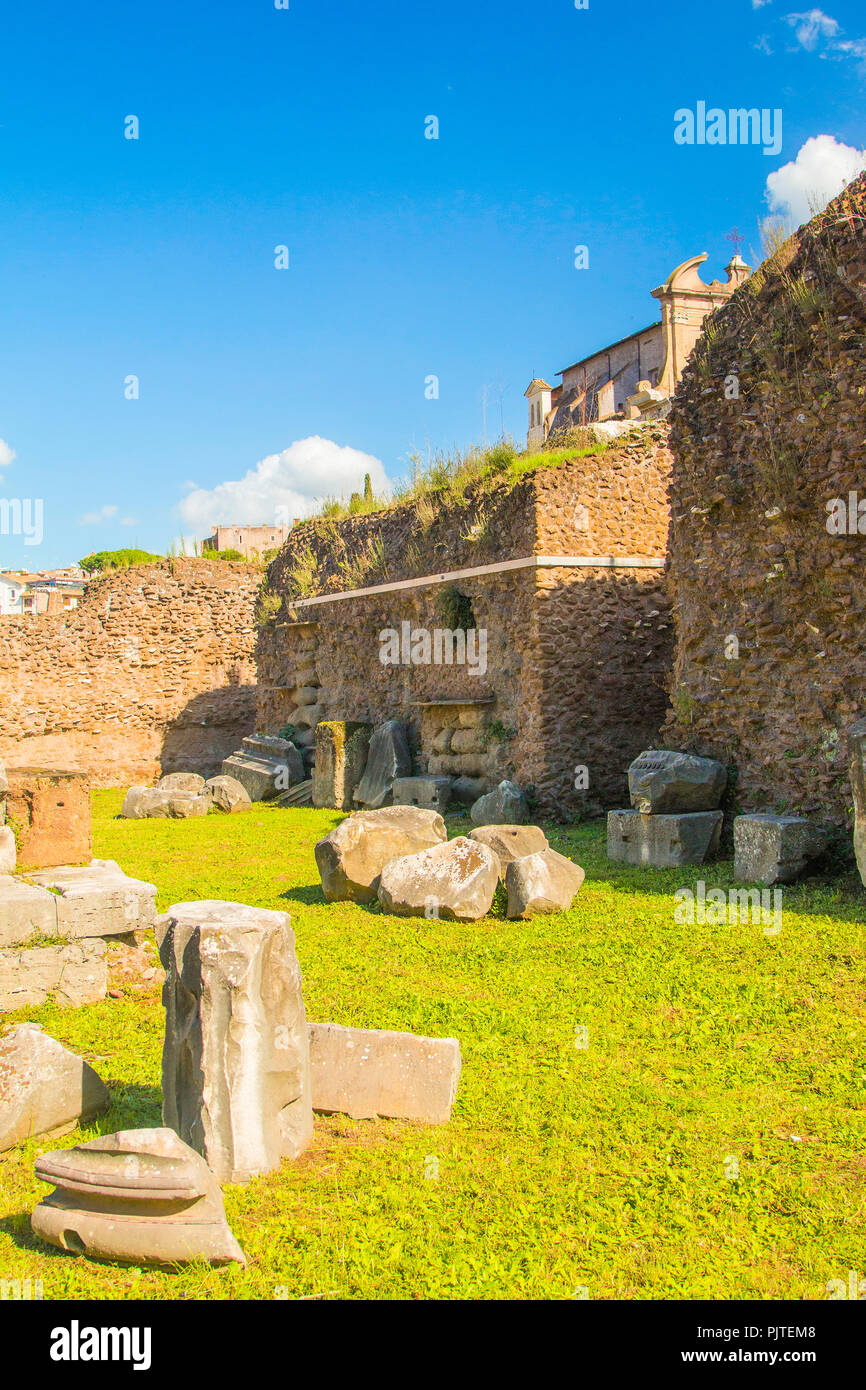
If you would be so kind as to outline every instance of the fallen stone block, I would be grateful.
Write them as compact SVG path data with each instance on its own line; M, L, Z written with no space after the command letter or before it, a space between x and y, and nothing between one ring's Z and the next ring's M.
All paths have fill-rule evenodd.
M20 870L90 862L92 854L90 786L87 776L83 771L43 769L28 767L7 767L8 790L6 798L6 820L15 822L18 832L18 862Z
M10 827L3 824L0 828L0 875L10 875L15 872L17 857L16 843L13 832Z
M489 784L485 776L472 777L460 774L453 779L451 789L451 804L469 808L489 790Z
M221 1191L205 1161L168 1128L121 1131L64 1151L40 1155L35 1166L36 1179L54 1186L54 1191L37 1204L31 1218L32 1231L42 1240L67 1252L97 1258L147 1264L171 1264L202 1260L217 1265L232 1262L245 1263L245 1256L227 1224Z
M106 942L101 939L84 939L62 945L17 949L0 949L0 1012L13 1011L23 1007L39 1007L53 997L59 1005L73 1007L96 1002L106 997L107 989Z
M67 1132L80 1122L87 1122L110 1105L110 1092L93 1068L43 1031L40 1025L27 1023L17 1027L0 1039L0 1152L38 1135L57 1135Z
M275 800L275 804L285 807L298 806L313 806L313 782L311 778L297 784L287 791L279 794Z
M362 779L366 765L371 735L371 726L366 722L338 721L321 721L315 727L315 768L313 774L312 804L319 807L348 810L352 808L354 795Z
M119 817L136 819L149 818L185 818L208 815L211 804L209 798L193 793L137 785L130 788L125 797Z
M701 863L717 851L723 818L722 811L673 814L645 814L632 810L614 810L607 814L607 852L609 860L642 866L671 867Z
M375 729L370 741L364 774L355 791L354 799L357 804L373 809L381 807L390 797L395 779L412 775L412 761L409 747L407 726L403 721L389 720Z
M489 912L499 879L499 860L487 846L463 836L458 837L416 853L392 860L383 867L378 890L378 898L385 911L398 915L469 921L478 920Z
M46 928L46 933L69 939L119 935L152 927L156 914L156 885L125 876L115 861L94 860L89 866L69 866L34 872L28 875L28 881L39 888L51 891L56 912L56 924L53 929Z
M400 1032L344 1027L329 1023L309 1023L309 1031L313 1109L325 1113L344 1113L355 1119L382 1117L416 1120L432 1124L446 1123L450 1119L461 1068L460 1048L457 1038L436 1039Z
M249 811L253 804L244 786L233 777L222 774L209 779L205 784L203 795L207 796L217 810L228 814Z
M205 778L198 774L187 772L175 772L161 776L156 785L157 789L184 792L197 796L203 792L205 785Z
M202 1155L220 1182L243 1182L279 1167L282 1157L297 1158L312 1141L312 1122L308 1044L301 978L287 913L214 900L173 905L168 911L169 923L160 943L160 957L167 976L163 990L166 1021L162 1071L163 1121Z
M420 808L388 806L371 811L353 813L315 845L315 856L325 897L328 902L340 901L375 902L382 868L390 860L435 845L448 839L444 820L438 813Z
M416 806L436 811L443 815L447 812L451 797L452 778L445 776L430 776L421 775L395 779L392 786L392 801L395 806L400 805Z
M478 825L525 824L529 819L529 810L525 796L521 788L514 781L503 780L494 790L482 796L472 805L470 814L473 824Z
M303 756L291 741L264 736L254 736L244 740L244 748L223 761L221 772L235 779L244 787L252 801L270 800L280 793L307 779Z
M55 935L57 926L57 909L54 895L21 879L3 876L0 879L0 948L24 943L35 935Z
M866 717L853 723L848 730L849 775L853 799L855 819L853 837L853 846L861 881L866 887Z
M629 791L632 807L643 814L657 814L710 811L719 808L727 783L727 770L716 760L669 750L655 750L649 749L633 761L628 770Z
M804 818L779 816L772 814L748 814L735 817L733 821L734 856L734 877L737 881L760 883L767 885L794 882L803 872L808 862L823 853L827 845L827 837L824 831Z
M549 845L545 835L539 827L530 825L495 825L491 824L477 827L470 832L469 838L486 845L496 856L499 862L499 877L504 883L507 867L513 860L548 850Z
M569 908L585 877L584 869L552 849L548 848L513 860L508 865L505 877L505 884L508 896L507 915L509 919L528 919L534 916L563 911Z

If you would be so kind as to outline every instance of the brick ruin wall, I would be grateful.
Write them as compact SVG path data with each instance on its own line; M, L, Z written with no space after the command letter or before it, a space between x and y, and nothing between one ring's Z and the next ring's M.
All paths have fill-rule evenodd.
M91 582L78 608L68 613L0 619L0 759L9 764L81 768L89 772L95 785L122 785L137 780L151 781L169 770L195 770L211 776L255 724L255 599L262 571L248 564L181 559L109 573Z
M666 734L669 745L718 756L736 766L736 800L741 809L807 813L838 827L851 824L851 795L847 772L846 728L863 711L866 682L866 597L863 534L829 534L828 502L866 494L866 179L862 176L792 239L712 317L678 389L672 420L671 522L669 571L677 640Z
M487 671L471 676L466 666L381 664L379 633L384 629L447 627L440 608L442 585L434 585L291 609L291 599L535 555L664 556L667 526L666 484L669 465L665 426L655 426L638 440L527 474L511 486L468 489L463 501L435 507L406 505L340 522L309 522L296 530L269 570L269 587L283 605L260 634L258 729L274 734L287 724L313 725L317 719L410 720L418 771L485 777L491 784L508 775L536 791L540 813L564 818L625 802L625 766L658 733L666 708L665 683L671 657L670 622L662 570L558 567L522 569L459 579L458 591L470 599L476 627L487 631ZM576 765L588 767L589 791L574 789ZM429 703L443 700L493 701L461 708ZM314 705L297 705L298 689Z

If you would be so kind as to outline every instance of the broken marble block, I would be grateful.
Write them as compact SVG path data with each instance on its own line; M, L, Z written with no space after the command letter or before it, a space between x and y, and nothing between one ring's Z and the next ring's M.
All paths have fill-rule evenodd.
M45 888L37 887L23 879L0 875L0 948L26 943L31 937L56 934L57 912L55 896Z
M80 1122L87 1122L110 1105L110 1092L93 1068L43 1031L39 1024L25 1023L15 1028L0 1040L0 1152L37 1135L58 1135L66 1132Z
M57 923L54 928L46 928L46 932L66 939L120 935L152 927L156 914L156 885L128 877L114 861L93 860L90 865L79 867L62 867L30 873L27 877L31 884L43 890L48 890L53 897Z
M348 810L352 808L354 794L363 776L367 760L372 727L363 721L319 721L315 730L315 761L312 779L312 804L318 807Z
M9 875L14 874L16 865L17 855L15 839L12 829L5 825L0 825L0 875Z
M445 823L437 812L414 807L390 806L371 811L355 812L315 845L315 856L326 901L340 901L375 902L382 869L389 860L430 847L448 839Z
M525 920L534 916L564 911L569 908L585 877L585 871L566 857L548 848L511 861L505 875L505 885L508 897L507 916L513 920Z
M288 913L214 900L178 904L167 909L168 924L160 942L160 956L166 975L163 992L166 1020L162 1073L163 1121L202 1155L220 1182L243 1182L279 1167L282 1157L297 1158L312 1141L309 1053L301 980Z
M469 838L484 844L493 851L499 861L501 882L505 880L506 871L512 860L547 850L549 846L545 835L539 827L530 825L499 825L492 824L477 827L469 833Z
M780 816L772 814L744 814L733 819L734 858L734 877L737 881L759 883L766 885L793 882L802 874L809 860L816 858L826 850L827 840L825 832L805 818Z
M306 779L306 771L301 751L289 740L267 735L250 735L242 740L242 748L223 761L221 772L237 780L245 789L252 802L269 800Z
M244 812L252 809L252 802L244 786L233 777L221 773L206 782L202 795L208 797L216 810L228 814Z
M523 824L529 821L529 809L525 796L519 785L509 780L502 780L494 790L482 796L471 806L470 815L473 824L478 826L490 824Z
M461 1069L460 1047L457 1038L431 1038L401 1032L345 1027L330 1023L309 1023L309 1030L313 1108L318 1112L346 1114L355 1119L390 1117L440 1124L449 1121Z
M473 921L485 916L491 907L499 879L499 862L494 852L485 845L463 835L413 854L392 860L383 867L377 895L384 911L403 916L422 916L452 920Z
M669 867L701 863L717 851L723 818L721 811L674 814L645 814L632 810L614 810L607 814L607 852L609 860L642 866Z
M858 869L862 883L866 886L866 718L855 721L848 729L849 774L854 808L854 821L853 844Z
M146 818L188 818L207 815L211 807L210 798L192 792L137 785L130 788L127 792L119 814L121 818L141 819Z
M106 955L107 948L104 940L87 938L59 945L17 949L0 949L0 1012L11 1011L24 1007L38 1007L53 998L59 1006L74 1007L99 1001L106 997L108 977Z
M412 760L409 746L407 725L401 720L389 720L375 729L371 737L363 776L354 793L354 799L357 804L372 809L380 808L390 799L395 779L411 776Z
M436 811L443 815L447 812L451 797L452 778L447 776L420 775L395 779L392 786L392 800L394 805L404 805L415 806Z
M120 1131L67 1150L40 1155L34 1168L37 1179L55 1187L34 1209L30 1226L40 1239L70 1253L138 1264L169 1264L202 1261L217 1265L232 1262L246 1263L243 1252L227 1224L221 1191L206 1162L169 1128Z
M205 778L199 774L188 772L174 772L161 776L156 785L158 790L180 791L193 795L198 795L203 792L205 785Z
M628 770L629 793L632 807L643 814L657 814L718 810L727 782L727 770L716 760L670 750L649 749L633 761Z

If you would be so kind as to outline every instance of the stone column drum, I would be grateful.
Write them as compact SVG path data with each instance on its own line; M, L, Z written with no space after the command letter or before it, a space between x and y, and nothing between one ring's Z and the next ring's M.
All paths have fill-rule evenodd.
M220 1182L244 1182L278 1167L283 1157L297 1158L311 1142L313 1131L309 1047L301 980L288 913L213 900L178 904L168 909L168 924L159 949L166 976L163 994L166 1022L162 1075L164 1123L203 1156Z

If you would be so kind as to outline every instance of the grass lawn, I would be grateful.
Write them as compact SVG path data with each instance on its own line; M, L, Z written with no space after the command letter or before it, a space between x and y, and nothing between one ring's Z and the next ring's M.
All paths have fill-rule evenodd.
M114 1104L97 1125L0 1155L0 1278L42 1278L45 1298L288 1298L822 1299L828 1279L866 1273L864 921L866 896L855 874L833 886L814 880L785 890L783 929L768 937L759 925L679 926L674 921L673 890L698 881L730 887L731 863L684 871L633 870L606 862L603 824L546 828L552 845L584 866L588 875L571 911L522 924L505 921L501 910L472 925L390 917L375 908L323 903L313 856L313 844L342 817L334 811L256 807L248 815L173 822L115 820L123 795L113 791L94 795L94 853L158 885L161 910L180 900L217 897L291 912L310 1019L460 1038L463 1071L452 1121L444 1127L317 1116L315 1144L299 1164L224 1193L229 1221L249 1260L247 1268L154 1271L98 1263L41 1247L29 1231L29 1213L46 1188L33 1179L34 1154L123 1128L159 1125L163 1014L158 986L74 1011L48 1006L5 1016L4 1024L31 1019L92 1062L111 1087Z

